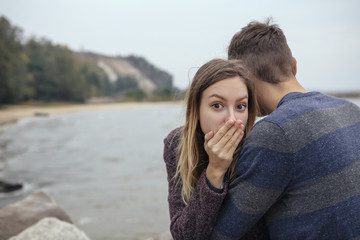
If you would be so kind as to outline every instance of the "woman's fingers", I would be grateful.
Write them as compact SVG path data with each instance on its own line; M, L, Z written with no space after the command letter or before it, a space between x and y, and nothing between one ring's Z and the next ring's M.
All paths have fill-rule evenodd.
M228 122L221 127L217 133L211 131L205 135L204 140L204 144L205 150L208 154L210 159L213 159L231 160L234 152L241 140L244 134L244 126L241 120L237 120L235 123L231 121Z
M205 133L204 144L206 145L210 139L214 136L214 133L215 132L212 131L208 132L206 135Z
M217 144L225 135L233 126L235 122L236 121L230 120L226 122L217 132L214 136L211 141L212 144Z
M209 162L207 170L207 174L211 177L211 170L218 172L225 173L230 165L233 159L233 155L244 134L244 126L239 119L236 123L232 122L228 122L223 126L220 129L216 134L212 131L206 134L204 138L204 144L205 150L209 157Z
M227 141L224 147L224 151L229 153L232 154L236 149L238 145L242 139L244 135L244 129L243 127L239 127L229 140L230 141Z
M219 148L224 148L226 144L230 141L235 133L241 128L242 122L241 120L237 120L233 126L229 129L228 130L222 137L218 142L217 144Z

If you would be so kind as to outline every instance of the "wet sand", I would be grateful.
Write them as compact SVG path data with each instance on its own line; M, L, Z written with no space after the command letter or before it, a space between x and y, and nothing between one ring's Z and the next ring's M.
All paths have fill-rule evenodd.
M27 106L25 105L8 105L1 109L0 110L0 126L6 124L15 123L18 119L26 117L43 116L57 115L64 114L80 112L85 112L101 110L109 109L132 108L145 107L173 105L177 105L183 103L180 101L176 101L172 102L140 102L113 103L79 104L50 105Z

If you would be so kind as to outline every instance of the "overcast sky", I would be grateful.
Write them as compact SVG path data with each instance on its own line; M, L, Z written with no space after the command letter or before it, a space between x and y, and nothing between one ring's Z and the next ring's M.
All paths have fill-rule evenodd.
M324 91L349 90L360 90L360 0L320 0L316 1L306 0L302 1L280 0L247 1L235 0L183 0L179 1L165 0L0 0L0 14L8 18L12 24L23 29L25 39L31 36L44 37L58 44L64 44L76 51L82 50L95 52L113 56L119 55L126 56L131 54L144 57L156 66L172 74L175 86L185 89L198 67L213 58L226 58L226 50L233 35L252 20L264 21L270 15L284 31L293 54L298 62L298 71L297 78L306 89Z

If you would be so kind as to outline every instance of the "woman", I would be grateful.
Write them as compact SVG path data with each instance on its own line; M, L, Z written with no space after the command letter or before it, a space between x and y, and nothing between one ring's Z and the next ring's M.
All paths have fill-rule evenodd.
M228 183L233 177L235 165L240 151L241 141L249 132L255 121L257 105L253 96L253 90L248 79L248 74L240 61L215 59L205 64L198 70L188 91L186 99L187 104L185 125L172 131L164 141L164 159L168 173L169 193L168 197L171 223L170 230L175 240L182 239L209 239L223 200L226 195Z

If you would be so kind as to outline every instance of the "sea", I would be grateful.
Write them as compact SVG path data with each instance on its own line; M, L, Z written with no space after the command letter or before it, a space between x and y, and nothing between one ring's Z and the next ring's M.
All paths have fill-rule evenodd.
M168 231L170 222L169 217L167 197L167 178L165 166L163 159L163 140L171 130L184 124L184 104L158 106L145 106L133 108L104 110L51 116L34 117L21 119L15 124L7 125L1 129L0 138L0 180L24 183L24 189L8 194L0 193L0 208L24 198L36 190L41 190L49 194L68 213L75 225L86 233L93 240L141 240L150 239ZM348 99L360 106L360 98Z
M168 190L166 169L163 159L163 140L171 130L184 124L184 104L173 105L136 107L128 109L106 110L68 114L57 116L24 118L14 124L3 127L0 136L0 180L24 183L26 187L21 191L9 194L0 193L0 208L22 199L36 190L41 190L52 196L61 208L65 210L78 228L82 230L93 240L103 240L148 239L169 231L169 218L167 196Z

